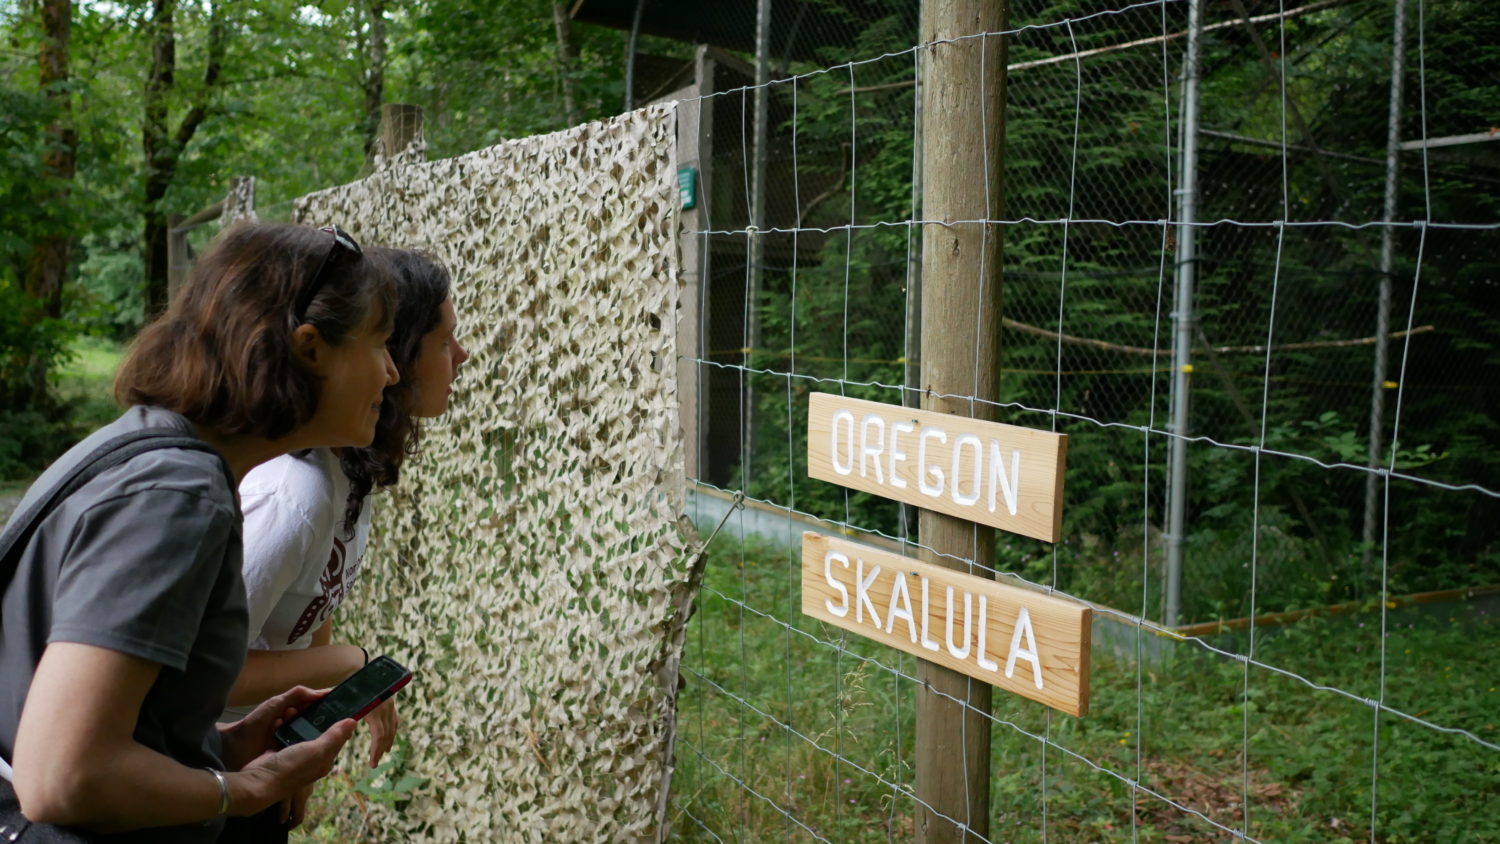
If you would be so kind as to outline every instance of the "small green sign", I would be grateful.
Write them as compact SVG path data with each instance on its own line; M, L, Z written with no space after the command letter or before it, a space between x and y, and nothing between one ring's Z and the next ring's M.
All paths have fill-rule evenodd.
M677 174L682 209L690 209L696 206L696 170L690 167L680 169Z

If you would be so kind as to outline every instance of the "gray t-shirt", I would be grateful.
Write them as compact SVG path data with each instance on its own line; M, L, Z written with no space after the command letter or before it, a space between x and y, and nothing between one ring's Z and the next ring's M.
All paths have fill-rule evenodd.
M188 766L222 768L222 746L214 724L244 663L248 638L246 601L241 573L242 550L241 517L234 487L216 454L180 449L159 449L140 455L99 475L64 501L42 522L22 554L15 577L0 596L0 756L12 760L19 718L37 665L48 642L73 642L98 646L156 662L163 667L142 703L134 739ZM67 452L34 484L15 512L22 513L68 469L108 438L142 427L170 427L193 437L193 427L184 417L162 409L135 407ZM106 838L110 841L205 842L216 839L221 823L147 830Z

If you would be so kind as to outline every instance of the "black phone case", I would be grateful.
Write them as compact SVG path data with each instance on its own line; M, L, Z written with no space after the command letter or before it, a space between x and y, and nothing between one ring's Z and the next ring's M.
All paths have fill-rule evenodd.
M410 682L412 675L408 669L386 656L378 656L370 661L364 668L352 675L307 709L290 722L279 727L275 733L276 740L283 747L309 740L292 730L292 723L305 720L307 716L315 712L322 703L332 697L343 687L359 682L361 675L375 667L379 668L389 664L400 671L400 677L363 703L357 710L339 718L340 721L349 718L360 720L366 715Z

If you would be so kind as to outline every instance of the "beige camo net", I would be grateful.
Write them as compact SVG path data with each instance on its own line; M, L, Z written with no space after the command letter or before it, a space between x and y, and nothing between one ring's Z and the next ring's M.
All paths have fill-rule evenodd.
M676 393L675 116L670 106L658 106L564 132L510 142L448 160L425 162L418 147L383 163L360 182L302 197L294 203L297 222L341 225L362 242L425 249L452 270L461 341L469 349L448 414L428 424L421 456L408 463L396 491L377 497L371 539L360 581L335 622L335 641L358 642L414 668L416 678L398 697L407 756L393 776L365 786L364 792L401 791L394 806L367 797L339 801L341 841L646 841L656 836L670 738L676 654L670 628L687 571L688 540L679 528L685 490ZM341 761L346 783L366 776L367 745L361 736ZM391 785L406 775L429 780L408 793Z

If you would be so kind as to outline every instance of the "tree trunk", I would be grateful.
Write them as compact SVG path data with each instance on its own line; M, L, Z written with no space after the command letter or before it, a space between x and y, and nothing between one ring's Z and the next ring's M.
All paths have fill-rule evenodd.
M153 0L151 21L148 25L152 49L152 63L143 100L142 148L145 162L143 248L146 282L146 315L148 320L166 307L169 289L166 207L163 201L174 180L181 155L208 114L209 103L219 82L225 46L226 30L218 3L210 3L210 24L208 53L201 90L174 132L169 127L169 99L175 88L175 0Z
M580 119L577 107L575 70L576 54L572 44L569 19L563 3L553 2L552 9L558 49L558 64L565 109L568 125L576 125Z
M68 59L71 21L71 0L45 0L40 9L42 34L39 50L39 85L57 110L46 131L47 150L43 160L43 179L51 194L49 219L43 230L44 234L33 246L23 265L22 290L31 301L30 318L39 320L59 318L62 314L62 295L73 240L68 223L69 199L76 166L77 137L72 120ZM30 395L17 397L29 404L45 396L48 360L44 355L34 355L25 364L28 371Z
M385 14L385 0L369 0L367 11L369 20L368 65L361 81L364 94L365 118L365 152L367 161L373 156L376 140L380 137L381 109L383 102L384 66L386 59ZM401 150L383 150L385 156L391 156Z
M42 37L39 52L39 84L56 109L56 116L46 131L48 147L43 163L43 177L53 184L54 206L63 216L75 173L77 138L72 122L71 94L66 85L69 79L68 57L71 17L71 0L46 0L41 9ZM55 219L47 236L35 245L27 262L23 288L30 297L43 303L45 315L55 318L61 316L61 295L72 241L65 220Z
M149 25L152 61L143 99L142 148L145 167L144 184L144 265L146 280L145 306L148 319L164 308L167 299L168 279L165 212L161 204L175 171L175 157L170 149L168 133L168 98L175 85L175 0L153 0L151 19Z

